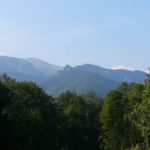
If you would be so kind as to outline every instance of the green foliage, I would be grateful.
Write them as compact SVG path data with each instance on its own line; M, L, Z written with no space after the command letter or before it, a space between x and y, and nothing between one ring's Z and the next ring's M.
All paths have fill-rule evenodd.
M102 112L100 115L100 118L102 125L103 136L101 138L103 141L104 149L109 150L118 150L128 148L138 143L142 142L142 138L141 137L140 132L137 128L133 123L133 119L131 115L135 106L136 105L142 101L142 96L141 91L143 90L143 86L140 84L132 84L123 83L115 90L110 92L106 98L105 97L104 106Z
M124 106L124 100L121 93L117 91L113 91L109 93L109 94L105 100L103 109L100 118L101 116L101 119L103 135L104 148L107 150L119 150L122 145L123 138L124 132Z
M64 131L61 133L61 137L65 137L62 139L63 147L69 150L75 149L80 150L88 150L93 149L98 150L99 148L99 140L98 142L99 134L99 122L98 115L100 111L102 106L101 103L97 104L93 101L89 100L87 95L81 96L79 96L76 94L68 91L68 92L61 94L58 98L58 106L60 111L61 109L61 113L63 116L63 122L61 125L61 131Z
M142 93L142 100L141 100L137 103L134 105L133 110L131 113L130 117L131 117L132 122L136 128L140 131L141 136L143 139L143 144L145 148L146 146L146 148L150 146L150 118L149 113L150 115L150 80L146 80L144 84L144 89Z
M112 91L102 100L94 93L90 92L83 95L79 95L73 92L68 91L55 98L49 96L38 86L34 83L30 82L18 82L3 74L0 78L0 134L1 138L0 143L0 148L6 150L50 150L48 149L57 150L134 150L150 150L150 82L149 78L142 84L129 83L123 82L117 89Z
M21 150L25 150L29 149L34 150L34 149L38 150L49 149L50 146L53 149L57 149L57 141L56 136L57 130L56 117L56 113L54 104L52 102L52 98L46 95L44 91L35 84L34 83L24 82L17 82L13 80L6 76L1 77L0 92L0 98L1 116L0 114L1 124L2 128L0 130L3 136L2 138L4 143L0 144L5 148L3 149L10 149ZM4 130L6 135L3 134Z
M93 93L89 93L85 95L78 95L74 93L70 92L62 93L59 97L55 99L49 96L39 87L35 83L29 82L18 82L12 79L6 75L0 76L0 131L1 139L0 144L3 149L8 150L47 150L51 149L56 150L64 149L71 150L89 150L93 148L95 150L99 150L99 119L98 115L102 108L102 104L100 99Z
M125 149L128 150L142 150L140 149L144 150L138 145L134 146L136 147L132 147L129 149ZM145 148L147 149L143 149L146 150L150 150L150 148Z
M130 150L140 150L142 149L138 146L140 145L136 145L136 146L129 149Z

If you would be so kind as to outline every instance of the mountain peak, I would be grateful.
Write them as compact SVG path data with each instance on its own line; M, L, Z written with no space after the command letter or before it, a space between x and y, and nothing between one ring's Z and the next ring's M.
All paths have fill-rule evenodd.
M67 64L64 68L64 71L69 71L73 68L71 66Z
M37 58L27 58L26 60L30 63L37 69L43 72L49 76L49 75L53 75L59 73L57 72L63 70L63 67L57 66L46 62Z
M85 64L74 67L69 66L71 65L66 65L65 67L61 67L54 65L50 64L46 62L36 58L32 58L24 59L12 57L2 56L0 56L0 72L1 74L6 73L16 80L27 81L31 81L39 83L48 93L53 95L70 90L79 92L83 93L84 92L93 91L97 93L99 95L104 95L110 90L117 87L120 83L124 81L131 82L135 82L139 83L144 81L146 77L146 73L141 71L129 71L125 68L117 68L117 70L103 68L96 65L89 64Z
M27 58L26 60L35 65L42 65L43 64L48 66L57 70L62 70L63 68L64 67L57 66L44 61L40 59L31 57L32 58Z

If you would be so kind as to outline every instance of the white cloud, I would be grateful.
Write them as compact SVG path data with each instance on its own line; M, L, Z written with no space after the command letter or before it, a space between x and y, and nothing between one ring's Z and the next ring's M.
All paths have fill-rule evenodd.
M147 73L150 74L150 67L149 67L145 70L143 71Z
M136 70L131 67L120 65L118 66L113 67L110 69L117 70L126 70L132 71Z
M0 56L5 56L6 54L4 52L0 52Z

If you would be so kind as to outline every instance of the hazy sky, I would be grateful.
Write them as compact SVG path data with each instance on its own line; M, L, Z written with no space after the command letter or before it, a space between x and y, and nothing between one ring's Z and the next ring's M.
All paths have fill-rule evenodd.
M109 68L119 66L124 66L144 70L150 65L150 0L77 0L0 0L0 55L12 56L24 58L29 57L36 57L54 64L63 66L67 64L74 66L79 64L90 63Z

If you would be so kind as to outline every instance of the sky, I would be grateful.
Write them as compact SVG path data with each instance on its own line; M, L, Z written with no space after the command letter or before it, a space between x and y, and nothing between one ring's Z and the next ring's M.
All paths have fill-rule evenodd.
M97 65L108 68L126 68L131 69L146 70L150 64L150 1L148 0L140 1L142 0L0 0L0 55L10 56L22 58L35 57L56 65L63 66L67 64L74 66L88 63Z

